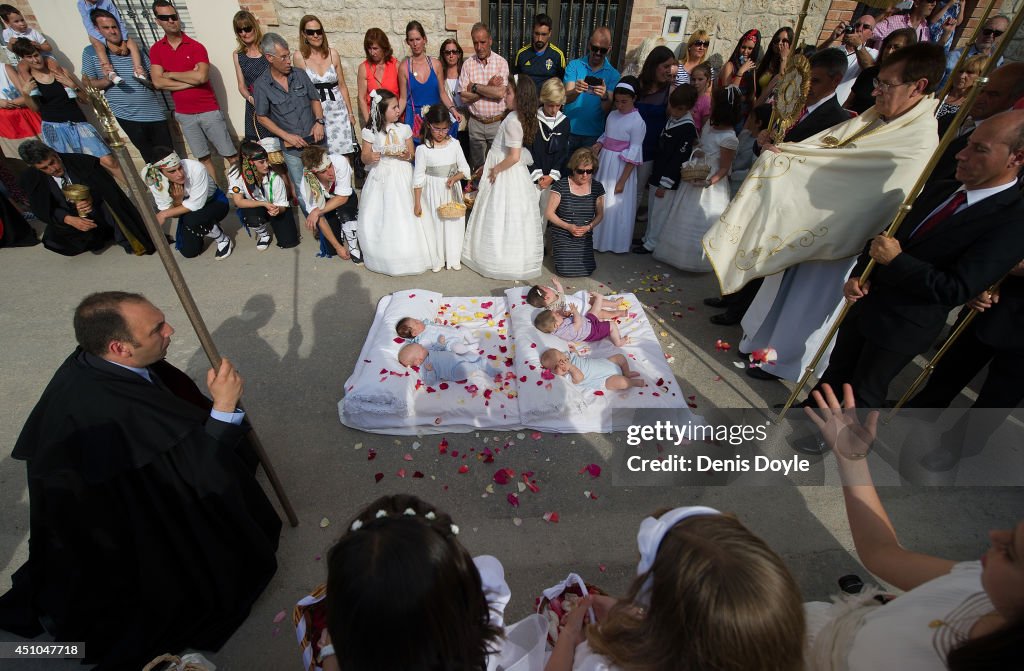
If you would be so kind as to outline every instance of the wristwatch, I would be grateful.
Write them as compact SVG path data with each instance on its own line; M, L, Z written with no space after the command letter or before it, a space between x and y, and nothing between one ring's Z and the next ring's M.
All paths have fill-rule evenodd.
M477 94L477 90L478 84L474 83L471 87L471 91L473 94Z
M325 125L325 120L322 116L321 118L317 118L316 117L315 122L320 124L322 125Z

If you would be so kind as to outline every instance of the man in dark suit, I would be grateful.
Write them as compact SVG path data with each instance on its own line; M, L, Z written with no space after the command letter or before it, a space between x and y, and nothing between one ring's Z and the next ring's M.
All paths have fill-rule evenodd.
M842 80L848 66L846 58L839 49L825 49L814 54L810 60L810 86L803 115L787 132L784 138L785 142L800 142L827 129L851 119L849 112L842 108L834 92ZM728 297L706 299L705 304L714 307L727 307L726 312L711 316L710 322L717 325L731 325L738 324L754 299L763 282L759 279L749 283L738 292ZM763 131L754 147L755 154L759 155L768 140L768 131Z
M137 669L158 654L190 647L216 651L246 618L251 607L274 574L281 522L254 475L256 458L246 438L247 428L238 404L243 388L242 378L227 359L205 376L212 402L187 375L164 360L174 332L162 312L139 294L106 291L85 297L74 313L74 330L79 346L62 364L28 418L11 455L26 462L29 503L29 557L13 575L11 590L0 597L0 629L33 638L45 630L57 641L84 641L86 661L107 669Z
M67 256L100 250L112 239L128 253L139 255L154 253L155 248L146 230L140 214L115 181L95 157L81 154L59 154L38 140L29 140L19 145L19 155L30 167L21 175L21 183L28 196L32 211L47 225L43 235L43 244L48 250ZM69 202L62 189L70 185L83 185L89 188L90 201Z
M878 235L866 246L844 287L844 297L855 304L839 331L829 364L820 381L839 389L844 382L852 384L859 407L882 408L891 381L915 356L927 350L939 335L950 310L969 301L1004 276L1024 257L1024 200L1016 186L1019 171L1024 164L1024 111L1011 111L993 116L975 131L958 157L957 182L940 183L920 196L894 238ZM861 287L860 277L871 258L878 264L868 283Z
M971 108L969 117L964 121L958 135L939 159L929 178L929 183L955 179L957 164L956 156L966 147L971 132L984 121L994 115L1012 108L1016 102L1024 96L1024 63L1011 63L995 69L990 75L987 82L977 96Z

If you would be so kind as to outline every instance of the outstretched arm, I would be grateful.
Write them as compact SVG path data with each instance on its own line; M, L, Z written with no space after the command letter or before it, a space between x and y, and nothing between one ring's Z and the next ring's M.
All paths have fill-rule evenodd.
M849 384L844 384L842 405L829 385L823 385L823 393L815 390L812 395L822 415L807 407L805 411L820 429L824 439L836 456L842 481L847 515L857 553L863 565L875 575L902 590L909 590L935 578L949 573L956 562L908 550L900 544L893 526L873 484L868 464L865 458L875 438L878 416L878 411L872 411L863 426L857 418L853 390Z

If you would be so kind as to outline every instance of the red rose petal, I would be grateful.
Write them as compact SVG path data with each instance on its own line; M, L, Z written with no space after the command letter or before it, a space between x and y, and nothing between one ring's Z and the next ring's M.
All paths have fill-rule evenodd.
M519 499L517 495L510 492L507 496L507 500L509 504L516 508L520 507L519 506Z
M367 461L371 461L376 458L377 454L376 450L372 448L369 448L367 452Z
M404 468L400 468L396 473L397 477L401 478L405 478L406 476L406 471Z
M384 475L382 472L379 472L374 474L375 482L379 483L382 479L383 479Z
M464 464L459 467L458 472L459 474L463 474L468 473L469 469L470 468L466 465Z
M419 471L415 471L412 476L413 478L420 479L424 478L424 474L423 473Z
M439 444L439 453L442 454L446 453L448 449L448 441L443 437Z
M559 516L557 512L548 512L543 515L543 519L548 522L553 523L559 523Z

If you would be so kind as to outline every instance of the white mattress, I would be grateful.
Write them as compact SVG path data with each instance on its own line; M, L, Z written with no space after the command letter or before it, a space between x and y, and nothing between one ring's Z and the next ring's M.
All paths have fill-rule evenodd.
M690 413L685 396L672 374L655 334L635 296L626 293L618 299L629 305L629 317L620 323L621 334L630 336L631 344L617 349L608 341L576 344L581 354L606 357L619 352L627 357L631 369L640 371L650 386L618 392L583 390L562 378L544 379L539 363L540 354L550 346L566 350L567 343L551 335L538 332L531 323L538 310L525 303L526 288L507 289L505 297L444 297L437 293L418 289L401 291L381 299L355 369L344 385L344 397L339 403L340 420L347 426L369 432L402 435L474 431L480 429L505 430L525 428L562 433L607 432L624 429L631 424L667 420L678 424L700 420ZM422 384L417 373L399 365L396 354L404 342L395 333L395 324L405 316L430 319L466 330L496 367L507 371L501 382L485 383L478 379L461 383L448 382L433 389Z

